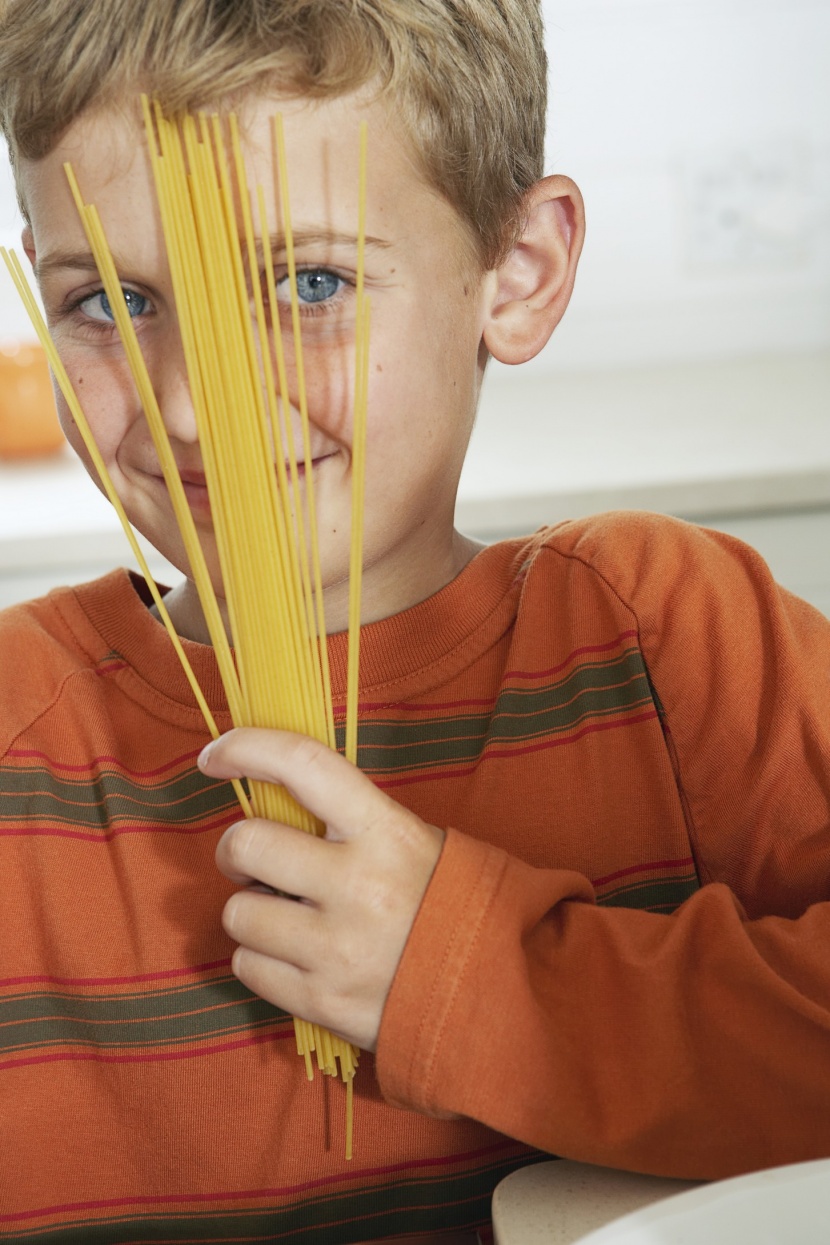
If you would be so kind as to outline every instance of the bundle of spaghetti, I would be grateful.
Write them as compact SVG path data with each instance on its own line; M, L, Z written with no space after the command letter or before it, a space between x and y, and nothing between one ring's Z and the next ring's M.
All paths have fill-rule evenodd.
M19 293L38 337L45 350L53 374L64 398L109 500L115 509L155 603L213 739L218 738L220 732L177 634L162 595L149 569L142 549L132 529L120 498L96 443L92 431L41 313L18 256L0 247L0 254ZM254 816L245 790L239 780L233 780L234 789L246 816ZM178 475L176 474L182 501L192 525L192 520Z
M280 117L273 119L279 194L291 299L291 348L302 444L300 456L293 436L288 370L264 190L248 184L236 117L229 117L230 149L219 117L170 121L143 99L145 122L211 510L211 516L233 646L228 641L208 564L197 533L158 404L97 210L86 204L70 167L66 171L157 451L217 659L234 725L292 729L336 747L314 495L313 464L284 136ZM346 756L356 762L363 491L370 312L364 291L366 167L366 127L361 131L355 350ZM214 738L217 730L107 472L76 396L26 285L17 257L5 257L105 488L119 514ZM352 1084L358 1061L357 1048L316 1025L295 1019L297 1048L313 1078L312 1052L324 1074L340 1073L347 1087L346 1151L352 1153ZM325 829L281 787L251 781L250 797L235 783L244 811L319 834ZM266 290L261 289L255 219L258 223Z

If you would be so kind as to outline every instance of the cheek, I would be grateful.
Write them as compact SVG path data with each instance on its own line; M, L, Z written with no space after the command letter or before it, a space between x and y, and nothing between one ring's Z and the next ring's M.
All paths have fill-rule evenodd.
M322 344L304 341L303 353L306 389L310 416L313 423L334 439L346 443L350 443L354 397L355 351L354 342L340 344ZM288 382L292 403L296 408L299 399L296 370L291 352L287 352Z
M479 383L478 338L470 324L447 321L441 324L409 324L410 331L391 341L373 340L369 380L369 427L372 440L400 453L402 447L410 446L414 454L444 442L451 443L456 439L458 428L467 423L474 413Z
M88 457L80 431L67 403L53 375L52 380L52 385L55 403L60 424L66 438L74 451L86 462ZM85 409L83 403L81 409Z
M67 439L74 448L76 448L77 429L66 402L53 374L51 374L51 380L54 399L60 424Z
M96 377L94 368L85 368L66 359L64 363L74 390L95 442L106 463L111 466L131 423L128 407L121 389ZM64 397L53 378L53 387L59 420L65 435L73 449L89 468L91 460L81 432Z

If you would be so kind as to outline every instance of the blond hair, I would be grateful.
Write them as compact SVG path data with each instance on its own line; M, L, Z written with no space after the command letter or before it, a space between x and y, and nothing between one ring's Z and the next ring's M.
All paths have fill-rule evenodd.
M510 246L520 225L522 196L543 174L547 68L539 0L0 0L0 126L8 141L12 160L37 160L50 152L73 122L85 111L119 105L134 91L146 90L173 115L275 88L284 93L313 98L335 97L377 82L381 97L387 94L420 159L426 178L455 208L471 230L481 261L492 267Z

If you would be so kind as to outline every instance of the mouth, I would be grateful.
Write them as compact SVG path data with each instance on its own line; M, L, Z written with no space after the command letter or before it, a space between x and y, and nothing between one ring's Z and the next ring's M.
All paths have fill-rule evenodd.
M186 469L179 472L185 495L192 512L198 517L209 517L211 509L205 472ZM319 466L335 455L331 454L323 454L312 459L312 470L316 471ZM299 460L296 465L298 479L302 481L306 474L306 466L304 460ZM285 471L289 484L291 479L290 463L285 462ZM162 488L167 488L164 479L160 474L155 477Z
M312 459L311 465L313 470L317 469L322 463L333 455L325 454ZM296 462L297 475L301 479L306 475L306 465L304 460L300 459ZM286 461L285 466L286 477L291 480L291 470L290 463Z
M211 507L207 487L205 473L188 470L180 472L181 481L187 501L194 516L204 515L209 516Z

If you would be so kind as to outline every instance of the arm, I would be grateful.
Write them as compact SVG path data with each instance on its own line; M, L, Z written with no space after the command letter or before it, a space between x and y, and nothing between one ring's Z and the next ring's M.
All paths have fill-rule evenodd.
M377 1048L381 1089L397 1105L474 1116L493 1128L565 1157L665 1175L711 1178L830 1153L830 904L816 905L797 921L773 917L749 922L725 885L706 886L671 916L592 906L586 881L575 874L536 870L484 844L450 833L387 1001Z
M258 877L275 887L311 898L299 929L287 901L245 892L231 901L226 928L243 946L234 968L253 990L372 1049L377 1040L379 1078L389 1100L429 1112L465 1114L534 1145L574 1158L666 1174L703 1178L830 1153L830 904L828 828L827 622L776 591L747 550L684 531L675 542L623 531L627 557L603 559L611 541L579 539L564 555L588 561L628 603L638 621L644 654L661 700L701 877L712 882L671 917L593 905L590 884L576 873L534 869L494 848L450 832L442 852L439 833L379 792L339 757L295 750L291 737L265 736L252 752L249 732L236 732L213 750L206 772L283 781L328 824L332 842L314 842L307 875L294 871L291 831L270 827L231 833L219 848L220 866L239 882Z
M235 895L225 912L226 929L239 943L233 970L253 991L378 1053L380 1085L391 1102L430 1113L467 1115L540 1148L570 1157L669 1175L711 1177L830 1153L830 987L827 963L830 905L815 905L797 921L773 917L749 922L725 885L707 886L671 917L593 906L590 884L578 874L532 868L499 850L450 831L446 838L380 793L343 759L292 735L242 731L226 736L205 767L214 773L280 778L329 821L330 840L313 840L294 829L257 821L229 830L219 847L220 866L237 882L261 881L306 897L306 904L250 890Z
M537 871L482 846L450 837L389 997L379 1044L379 1075L387 1096L429 1110L448 1109L485 1119L495 1127L568 1157L687 1177L724 1175L749 1168L830 1154L830 626L817 612L777 588L759 556L734 540L649 516L615 517L567 527L555 550L590 567L628 607L637 623L642 649L661 707L700 878L710 883L672 916L592 907L580 885L565 875ZM415 1034L405 1026L416 993L433 983L428 1015ZM443 989L431 969L444 942L455 946L453 969ZM469 897L464 917L458 917L458 894Z

